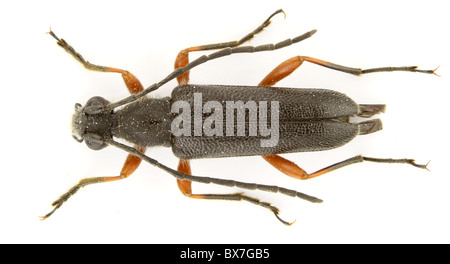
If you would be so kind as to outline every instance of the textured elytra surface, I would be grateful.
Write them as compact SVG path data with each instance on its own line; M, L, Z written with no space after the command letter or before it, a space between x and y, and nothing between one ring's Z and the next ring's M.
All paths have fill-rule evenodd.
M356 115L358 111L358 105L351 99L345 95L331 90L264 87L231 86L209 85L185 85L175 88L172 94L172 104L177 101L184 101L189 103L192 116L194 112L194 94L201 94L202 105L210 101L220 102L221 108L213 111L222 111L222 135L216 136L194 135L194 118L191 119L191 131L190 136L173 137L173 153L180 158L204 158L259 155L280 153L318 151L339 147L353 139L358 133L358 125L346 122L344 117ZM227 133L226 127L231 125L227 122L226 105L228 100L234 102L241 101L245 103L252 101L258 105L262 102L267 102L267 127L271 125L271 113L270 102L275 101L279 102L279 113L278 117L279 133L276 145L271 147L261 147L261 140L271 138L271 136L262 136L258 133L254 136L249 136L249 127L255 125L250 122L248 109L244 119L238 119L237 110L233 115L232 123L234 134ZM237 135L237 127L245 122L245 132L242 136ZM202 123L206 120L213 113L202 113Z

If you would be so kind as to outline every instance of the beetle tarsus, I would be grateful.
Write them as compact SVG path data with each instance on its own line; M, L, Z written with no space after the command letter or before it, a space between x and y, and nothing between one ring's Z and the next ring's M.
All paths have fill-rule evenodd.
M281 9L280 9L276 11L265 21L269 21L271 18L280 13L283 13L285 19L286 17L286 13Z
M430 161L426 164L425 165L421 164L417 164L414 159L384 159L367 157L363 156L363 160L366 161L382 163L394 163L405 164L409 164L415 167L423 169L429 170L427 167L430 162Z
M41 216L39 217L41 221L42 221L50 217L56 210L62 206L62 204L72 195L67 195L67 193L66 193L52 203L52 206L54 206L53 210L52 210L44 216Z
M427 162L429 163L422 165L424 164L417 164L414 159L411 159L409 163L410 164L416 167L428 170L429 172L430 170L429 171L428 166L431 161L431 160Z
M433 70L432 69L432 74L434 74L435 76L442 77L440 75L435 72L439 69L440 65L437 67Z
M282 219L279 215L279 211L274 212L276 211L273 212L276 218L282 223L288 226L289 226L293 225L296 221L295 219L293 222L289 222Z
M41 221L45 220L46 219L52 215L63 203L63 202L60 197L59 199L52 203L52 206L54 206L53 210L52 210L44 216L41 216L39 217Z
M80 180L80 182L71 188L65 193L52 203L52 206L54 206L54 209L44 216L39 217L42 220L44 220L51 216L57 209L61 207L64 202L65 202L72 196L80 189L86 185L94 183L96 183L99 181L96 179L100 179L100 177L96 177L98 178L89 178Z

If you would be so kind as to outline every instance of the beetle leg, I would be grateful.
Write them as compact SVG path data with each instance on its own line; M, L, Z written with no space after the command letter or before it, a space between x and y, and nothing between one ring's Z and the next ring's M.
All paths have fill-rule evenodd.
M180 190L186 197L198 199L218 200L239 201L246 201L265 208L271 211L276 217L279 221L286 225L290 225L296 222L288 222L284 220L279 217L279 209L271 204L266 202L262 202L258 199L241 194L243 193L225 194L193 194L192 192L191 181L177 179L177 183ZM178 167L178 171L186 174L191 175L191 171L190 164L189 160L184 159L180 159Z
M429 74L435 74L436 69L434 70L424 70L418 69L418 66L413 66L391 67L383 67L366 69L354 68L349 67L336 64L318 59L310 57L304 56L298 56L299 59L303 61L307 61L321 66L351 74L358 75L358 76L364 74L378 72L387 72L402 71L417 72Z
M256 34L260 33L265 28L270 25L272 17L279 13L283 13L286 16L283 10L280 9L275 12L268 18L257 28L239 40L237 41L233 41L214 44L203 45L191 47L180 51L176 58L174 67L175 69L185 67L189 62L189 52L210 50L227 48L236 47L248 41L253 38ZM177 77L178 82L180 85L189 83L189 71Z
M87 185L98 183L114 181L124 179L128 177L137 169L141 162L141 159L135 155L129 154L126 160L119 176L107 177L97 177L81 179L78 184L74 186L68 191L51 204L55 207L51 212L41 218L42 221L52 215L58 208L81 188ZM97 65L91 63L87 61L71 46L63 39L58 38L54 32L50 30L49 34L57 40L57 44L84 66L88 70L103 72L113 72L120 73L128 89L131 94L136 94L144 90L143 86L139 80L134 75L127 71L115 68ZM135 147L139 152L144 153L146 149L145 147L137 146Z
M279 65L266 76L258 85L259 86L272 86L274 85L281 80L285 78L298 68L302 63L303 61L299 60L297 56L287 60L283 62Z
M267 155L262 157L276 168L287 175L292 177L298 179L304 180L313 178L335 170L343 167L349 165L366 161L382 163L394 163L409 164L418 168L427 169L428 164L424 165L415 163L415 159L385 159L366 157L359 155L343 161L337 163L322 169L310 174L305 171L292 162L277 155Z
M81 188L91 184L108 182L120 180L124 179L128 177L137 169L141 162L141 159L135 155L129 154L124 164L119 176L105 177L98 177L86 178L82 179L74 186L52 203L52 206L54 206L53 210L44 216L41 216L40 219L43 220L51 216L57 209L61 207L64 202L65 202L77 192ZM145 152L145 147L139 147L139 146L135 148L140 152Z
M56 36L54 32L50 30L49 34L57 40L57 44L61 47L68 53L71 55L87 69L89 70L103 72L113 72L120 73L128 89L131 94L135 94L141 92L143 89L143 87L139 80L132 74L128 71L116 68L109 67L97 65L91 63L83 58L81 54L79 53L63 39Z
M402 71L417 72L429 74L433 74L438 75L434 72L438 69L432 70L422 70L415 66L393 67L385 67L365 69L353 68L336 64L318 59L310 57L304 56L296 56L285 61L278 66L262 80L259 86L271 86L273 85L290 74L295 70L305 61L312 63L335 70L341 71L350 74L359 75L376 72L387 72Z

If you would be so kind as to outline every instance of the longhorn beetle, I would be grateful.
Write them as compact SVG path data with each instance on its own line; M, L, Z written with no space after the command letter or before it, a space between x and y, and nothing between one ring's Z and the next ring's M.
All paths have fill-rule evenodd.
M281 187L192 175L189 160L199 158L213 158L260 155L269 163L286 175L303 180L319 176L345 166L365 161L385 163L402 163L425 169L427 165L418 164L412 159L371 158L360 155L342 161L312 173L308 173L292 162L277 155L285 153L319 151L337 148L352 140L355 136L369 134L382 129L381 120L372 119L352 124L350 117L368 118L385 111L385 105L371 104L358 104L345 95L331 90L286 88L272 87L278 82L293 72L305 61L335 70L355 75L379 72L404 71L435 74L435 70L422 70L415 66L362 69L348 67L306 56L296 56L281 63L256 86L206 85L189 84L190 70L203 63L229 55L243 53L252 53L277 50L310 38L317 30L312 30L302 35L273 44L254 46L241 46L269 25L273 16L285 12L280 9L273 13L257 28L239 40L191 47L180 51L175 61L175 70L162 80L144 89L139 80L131 73L121 69L96 65L87 61L64 40L50 30L50 34L65 51L71 55L87 69L92 71L120 73L131 95L121 100L112 103L99 96L90 98L85 105L76 104L72 122L73 136L79 142L84 141L90 149L97 150L112 145L129 153L119 176L85 178L53 202L54 209L40 219L46 219L81 188L87 185L124 179L130 176L143 160L167 172L176 178L179 190L188 198L246 201L270 210L284 224L292 224L279 217L279 209L272 205L241 193L221 194L193 194L191 186L192 182L206 183L279 193L317 203L323 200L303 193ZM173 153L180 159L177 171L144 154L146 148L152 146L172 147ZM173 91L170 97L147 99L146 95L176 78L179 84ZM204 55L189 63L189 52L219 50L208 55ZM118 142L113 138L121 138L133 145L131 146Z

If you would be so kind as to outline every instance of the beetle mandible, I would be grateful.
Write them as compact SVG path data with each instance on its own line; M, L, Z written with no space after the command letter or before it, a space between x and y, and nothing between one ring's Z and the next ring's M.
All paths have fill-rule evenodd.
M313 178L345 166L366 161L386 163L402 163L425 169L427 165L418 164L412 159L372 158L358 155L309 174L294 163L278 155L285 153L319 151L337 148L351 141L355 136L369 134L382 129L381 120L371 119L353 124L349 117L369 118L385 111L385 105L375 104L358 104L344 94L332 90L287 88L273 87L276 83L291 74L305 61L335 70L355 75L379 72L405 71L434 74L436 70L422 70L415 66L362 69L349 67L306 56L296 56L281 63L256 86L206 85L189 84L190 70L205 62L238 53L252 53L277 50L312 37L316 30L312 30L297 37L274 44L255 46L241 46L269 25L273 16L285 12L280 9L273 13L258 27L240 40L192 47L180 51L175 61L175 69L167 77L145 89L138 79L126 70L96 65L87 61L64 40L50 30L50 34L65 51L70 54L88 70L120 73L131 95L119 101L111 103L101 97L91 97L84 106L76 104L72 122L73 136L79 142L84 141L90 149L97 150L112 145L129 153L119 176L85 178L53 202L54 209L40 219L46 219L81 188L87 185L124 179L130 176L143 160L166 171L176 178L180 191L189 198L246 201L268 209L284 224L292 224L279 217L279 209L271 204L241 193L221 194L196 194L192 192L191 182L209 183L245 189L275 192L317 203L322 202L319 198L282 187L192 175L189 160L194 159L260 155L269 163L286 175L303 180ZM143 154L147 148L152 146L172 147L173 152L180 160L176 171ZM146 95L176 78L179 84L173 91L170 97L147 99ZM208 55L204 55L189 63L189 52L219 50ZM134 146L118 142L113 138L122 138Z

